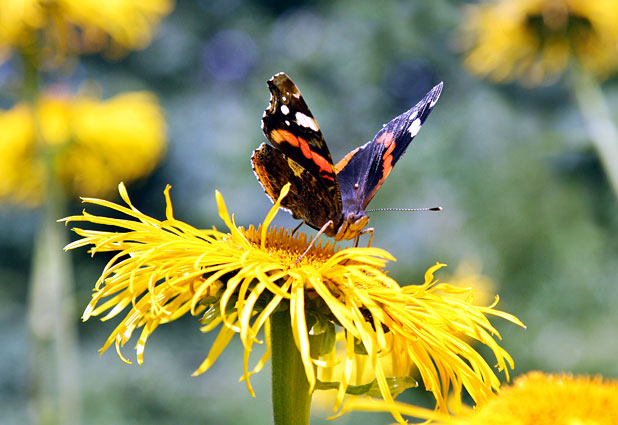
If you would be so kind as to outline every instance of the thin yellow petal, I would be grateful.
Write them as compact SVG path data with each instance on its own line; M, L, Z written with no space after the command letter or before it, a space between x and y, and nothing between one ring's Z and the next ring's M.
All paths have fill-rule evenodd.
M277 200L272 207L264 220L262 226L261 241L260 245L261 249L265 249L267 231L272 221L276 215L280 207L282 201L289 192L291 185L290 183L286 183L283 187Z

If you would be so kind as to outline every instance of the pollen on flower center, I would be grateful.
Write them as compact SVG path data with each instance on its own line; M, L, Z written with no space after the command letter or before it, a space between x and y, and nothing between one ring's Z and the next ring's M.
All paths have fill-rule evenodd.
M295 263L296 261L308 247L310 240L306 234L302 232L298 232L292 237L292 230L274 226L270 226L266 234L265 249L269 254L279 259L284 263ZM300 260L299 265L307 265L320 266L327 260L340 250L333 242L320 240L315 243L311 250ZM257 229L251 224L248 229L239 228L249 242L259 248L261 245L261 240L262 224Z

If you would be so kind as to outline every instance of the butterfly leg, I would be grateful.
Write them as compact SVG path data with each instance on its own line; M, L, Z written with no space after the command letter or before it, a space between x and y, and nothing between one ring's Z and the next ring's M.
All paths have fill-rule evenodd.
M300 257L298 257L295 263L296 264L307 254L314 244L318 239L326 230L327 228L333 224L333 220L328 220L322 227L318 232L311 240L308 246L305 251L304 251Z
M359 236L366 234L370 234L369 241L367 246L368 248L371 247L374 234L374 229L372 228L367 228L367 229L359 233L360 234L356 237L359 238L361 237Z
M290 236L291 237L295 236L294 235L298 230L304 223L304 221L301 221L301 222L298 226L294 228Z

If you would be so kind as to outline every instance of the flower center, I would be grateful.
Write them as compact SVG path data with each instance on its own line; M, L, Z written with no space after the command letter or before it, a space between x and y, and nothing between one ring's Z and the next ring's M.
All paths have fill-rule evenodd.
M304 232L298 232L293 236L291 235L292 231L288 229L271 226L266 234L265 249L269 254L280 259L282 263L286 263L293 264L298 259L307 248L310 240ZM329 241L318 241L304 257L300 260L299 265L310 265L319 266L341 249ZM261 238L262 226L260 225L257 229L251 224L248 229L239 228L249 242L259 248L261 245Z
M542 11L531 12L527 15L526 24L530 30L534 32L542 44L552 37L561 37L565 35L571 40L577 37L582 37L587 35L593 31L592 25L589 19L569 9L568 6L560 2L556 2L546 6Z

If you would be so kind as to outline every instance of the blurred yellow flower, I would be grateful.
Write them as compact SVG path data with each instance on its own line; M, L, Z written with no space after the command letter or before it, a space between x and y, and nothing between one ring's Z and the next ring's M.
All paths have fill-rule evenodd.
M0 200L35 206L41 203L49 182L49 170L63 183L68 192L103 196L111 194L120 180L132 181L149 175L163 156L166 143L164 115L154 95L148 92L132 92L118 95L108 100L100 100L92 96L80 95L75 97L47 95L38 100L35 107L22 103L7 111L0 112Z
M499 395L482 407L473 410L468 409L450 420L441 421L437 423L456 425L483 425L487 424L504 425L606 425L618 423L618 380L604 380L600 377L578 376L574 377L566 374L546 374L539 372L531 372L516 379L512 385L503 388Z
M30 50L38 38L37 33L42 32L44 45L54 53L62 55L69 53L88 53L108 48L112 50L137 49L145 47L150 41L154 31L162 17L172 10L173 0L1 0L0 5L0 60L14 48Z
M494 371L463 337L484 343L495 356L495 365L508 376L508 367L513 367L511 356L494 341L499 335L486 316L497 316L522 326L518 318L493 308L476 306L456 295L462 291L435 280L433 273L444 265L438 263L427 271L424 284L401 287L388 275L383 266L394 257L378 248L336 248L330 243L316 246L296 264L296 260L307 246L307 236L301 233L294 237L287 231L269 227L289 189L288 183L259 229L237 227L228 212L221 195L217 192L218 212L230 231L200 230L174 218L168 187L166 191L166 220L160 221L145 215L133 206L123 185L118 188L127 207L98 199L84 198L85 202L106 207L126 215L131 219L86 214L62 219L66 222L84 222L115 227L110 231L73 229L82 239L67 245L66 250L92 245L90 252L117 252L96 283L92 299L82 318L102 315L105 321L128 309L125 317L108 338L101 351L115 344L120 357L120 349L138 328L143 328L137 343L137 360L141 365L146 341L158 325L172 321L187 313L202 315L203 333L222 325L207 357L194 374L203 373L210 368L236 333L245 347L244 379L251 394L250 375L262 369L270 355L271 327L269 320L273 312L289 312L294 342L300 354L310 390L336 388L335 410L343 405L346 393L382 397L382 410L390 411L399 422L404 422L392 397L417 383L408 376L413 367L419 371L426 390L432 392L439 408L446 409L445 399L451 390L459 397L464 387L477 403L483 402L501 385ZM263 329L266 341L265 352L255 367L249 371L249 357ZM336 326L344 330L339 335L340 351L336 350ZM345 366L334 371L337 363Z
M604 79L618 68L618 2L611 0L496 0L467 6L462 23L462 47L467 50L464 63L472 72L499 82L517 79L529 86L550 82L560 77L571 61Z
M464 298L470 296L474 296L474 302L480 305L487 304L494 298L496 283L489 277L481 273L482 269L482 264L478 258L469 258L459 263L455 269L454 273L448 277L448 281L453 287L460 288L461 292L460 296Z

